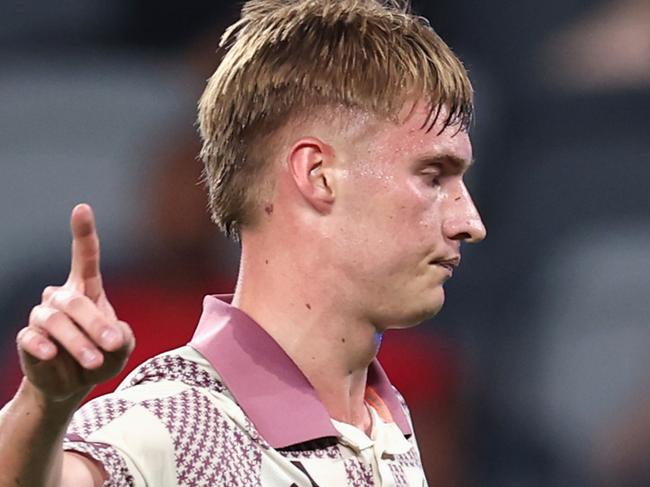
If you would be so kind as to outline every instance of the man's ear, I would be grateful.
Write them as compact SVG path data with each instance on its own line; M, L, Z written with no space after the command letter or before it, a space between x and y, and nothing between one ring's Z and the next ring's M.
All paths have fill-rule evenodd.
M332 167L334 160L334 152L331 146L316 138L310 137L305 137L296 142L291 148L288 158L288 168L298 190L309 204L321 213L329 213L335 199L333 183L334 172Z

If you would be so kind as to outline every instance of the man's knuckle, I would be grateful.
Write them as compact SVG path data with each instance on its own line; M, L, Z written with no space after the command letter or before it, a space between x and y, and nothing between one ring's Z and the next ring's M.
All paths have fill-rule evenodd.
M28 322L29 326L33 326L37 328L42 328L46 320L50 315L51 308L41 305L37 305L31 310Z
M48 286L44 288L44 289L41 296L43 302L48 301L56 290L57 288L53 286Z
M28 323L30 324L35 323L39 316L39 314L41 306L37 305L31 309L28 319Z
M62 312L58 310L52 310L42 321L42 327L48 330L52 330L62 326L67 319L67 316Z
M63 288L56 291L52 294L51 299L52 305L58 308L64 308L68 307L70 302L74 295L71 291L65 288Z
M73 313L81 311L84 308L85 302L83 297L79 295L70 295L67 299L66 305L66 309Z

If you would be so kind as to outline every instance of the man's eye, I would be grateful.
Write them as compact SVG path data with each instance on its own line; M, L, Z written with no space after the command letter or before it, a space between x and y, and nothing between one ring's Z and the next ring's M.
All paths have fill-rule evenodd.
M430 185L434 187L440 186L440 182L441 176L439 173L429 173L424 175L428 178L428 180Z

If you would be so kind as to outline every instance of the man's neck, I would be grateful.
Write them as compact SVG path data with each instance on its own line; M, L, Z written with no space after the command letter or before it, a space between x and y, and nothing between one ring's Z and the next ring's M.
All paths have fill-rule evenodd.
M320 290L310 283L282 279L281 274L288 269L279 269L270 262L256 263L243 258L239 279L232 304L248 314L275 339L311 383L332 418L355 426L369 433L371 420L364 403L368 367L376 355L379 341L375 327L370 323L351 316L336 300L334 293ZM250 273L251 268L255 269L254 273Z

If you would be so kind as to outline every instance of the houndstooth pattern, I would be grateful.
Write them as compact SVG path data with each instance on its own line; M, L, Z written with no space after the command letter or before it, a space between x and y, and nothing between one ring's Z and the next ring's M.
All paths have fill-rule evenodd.
M70 425L67 431L69 433L76 434L83 438L86 438L127 411L134 404L126 400L114 398L110 396L105 396L97 398L83 406L80 410L76 412Z
M348 483L348 487L371 487L375 485L374 482L372 468L368 465L361 463L359 459L354 457L348 459L344 462L347 481Z
M197 364L182 357L177 355L164 355L155 357L143 364L135 370L129 382L121 385L117 390L122 390L136 385L164 380L169 381L179 381L193 387L206 388L218 392L222 392L225 388L222 382L212 376Z
M135 483L121 455L112 447L108 445L100 443L91 443L80 441L70 441L67 436L63 446L67 449L72 449L76 452L83 453L100 462L108 476L108 480L104 483L103 487L134 487Z
M315 460L337 464L337 468L317 479L319 485L328 486L370 487L375 485L373 468L360 458L348 458L334 438L317 439L275 451L262 437L248 418L237 415L230 419L220 408L220 402L213 401L213 397L222 394L226 400L233 400L232 395L220 380L203 367L185 356L181 350L180 355L171 353L156 357L139 367L119 389L143 385L137 394L124 393L99 398L83 407L75 416L64 442L64 448L85 454L103 464L110 479L103 487L134 487L139 478L131 476L122 451L134 453L133 461L148 475L156 470L155 458L137 450L132 452L126 438L121 436L122 428L137 429L141 419L155 417L158 424L154 426L156 442L166 437L165 444L174 449L168 452L174 459L171 482L177 487L258 487L273 480L275 469L266 469L262 480L262 458L267 462L278 463L283 477L292 470L289 461ZM387 464L397 487L406 487L412 468L421 470L420 460L415 447L408 453L396 456ZM162 383L152 388L149 394L147 385L162 381L176 382L162 398L159 390L166 390ZM291 474L293 480L304 482L304 468ZM106 443L92 442L99 429L103 432L101 437ZM116 428L103 428L115 420L120 425ZM151 478L142 478L146 485L151 485ZM408 415L407 407L402 401L402 406ZM133 413L123 414L132 407ZM269 454L269 449L281 455ZM119 399L120 395L132 400ZM179 383L183 383L187 388L179 387Z
M420 459L417 453L416 448L411 448L407 453L395 455L395 462L399 463L403 467L408 467L421 469L422 467Z
M405 474L403 464L395 462L389 462L389 468L392 474L393 478L395 482L395 487L409 487L409 485Z
M224 417L208 398L196 389L191 389L170 397L145 401L140 404L157 416L170 433L174 444L178 485L186 487L210 487L221 485L231 487L251 487L260 485L262 456L258 445L248 436Z
M264 450L268 450L272 448L261 436L253 424L248 418L244 418L242 426L244 430L251 440Z

